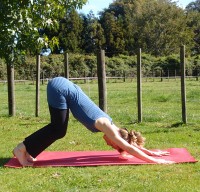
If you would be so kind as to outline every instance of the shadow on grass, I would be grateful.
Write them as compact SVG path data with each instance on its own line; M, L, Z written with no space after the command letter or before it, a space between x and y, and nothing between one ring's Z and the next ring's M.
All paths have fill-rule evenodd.
M184 125L186 124L182 122L178 122L173 124L168 128L175 128L179 127L183 125Z
M196 129L192 129L195 131L200 131L200 128L194 128Z
M33 123L31 122L29 123L19 123L19 126L38 126L40 124L37 122ZM41 123L42 125L41 126L44 124L46 125L47 123Z
M145 136L147 134L152 134L157 133L155 134L163 133L176 132L178 131L176 130L171 130L167 128L161 128L163 129L159 129L150 131L144 131Z
M182 122L178 122L170 125L167 125L167 126L163 124L162 126L158 125L160 126L155 128L157 129L147 130L142 133L146 134L159 133L177 132L181 131L183 131L177 128L184 127L185 125L187 125ZM132 123L128 123L131 124L137 124L137 122L130 122ZM145 125L143 126L147 126L149 125ZM144 122L147 123L149 122ZM138 123L141 124L143 123ZM200 129L199 130L200 132Z
M0 167L4 167L4 165L12 158L0 158Z
M11 117L7 114L0 114L0 117L3 118L9 118Z

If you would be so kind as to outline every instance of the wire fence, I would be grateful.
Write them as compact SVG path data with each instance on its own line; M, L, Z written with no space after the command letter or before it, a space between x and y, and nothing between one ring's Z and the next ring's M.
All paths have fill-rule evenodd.
M185 93L185 85L183 85L184 81L188 79L198 81L198 74L199 74L196 70L192 71L185 71L184 51L185 53L184 46L181 48L182 52L180 70L171 70L167 69L163 70L159 69L155 70L148 70L142 69L141 62L141 50L139 50L137 57L137 70L131 70L127 71L123 70L109 70L105 71L105 53L102 49L99 56L97 54L97 72L93 71L89 77L88 73L82 71L79 75L76 71L76 76L70 77L68 69L68 62L64 63L63 73L61 70L60 74L54 74L46 73L44 70L40 71L40 67L37 69L37 73L32 74L32 84L36 83L36 91L38 88L38 82L42 84L46 84L52 78L56 76L64 76L68 73L68 78L79 83L83 82L84 83L94 82L98 82L98 85L105 80L107 83L112 82L128 82L126 81L132 82L136 82L137 86L137 102L141 101L141 95L140 90L138 92L138 87L139 89L144 86L140 83L147 82L164 82L174 80L181 79L181 98ZM15 80L15 84L30 82L27 80ZM104 84L99 91L100 94L105 95ZM41 58L37 57L38 62L38 66L40 66L40 59ZM99 70L99 66L103 66L104 69ZM2 81L5 85L8 81ZM185 97L182 101L182 106L184 103ZM102 73L104 77L99 79L102 75ZM100 101L105 99L99 98ZM141 82L137 80L141 78ZM164 86L160 84L159 86L161 87ZM137 108L140 108L139 104ZM99 107L104 110L101 106ZM184 69L181 67L184 66ZM184 76L180 74L184 74ZM139 110L138 113L139 115Z
M181 78L180 74L178 75L176 74L178 74L176 70L168 70L164 73L162 73L159 71L152 70L154 71L150 72L149 71L149 75L142 74L142 80L143 82L152 81L168 81L173 80L175 81L180 79ZM116 70L114 71L110 71L106 73L106 78L107 82L111 81L112 82L117 82L136 81L137 77L137 73L134 71L123 71L123 73L120 71ZM70 77L69 79L78 81L82 81L86 83L88 81L94 81L98 79L97 74L96 76L92 76L74 77ZM48 76L50 75L43 73L42 71L40 80L42 84L47 82L55 76ZM19 80L15 80L15 83L19 83L24 84L32 82L33 84L36 80L35 78L36 76L34 74L32 81L23 79ZM188 80L194 80L199 81L199 76L198 74L194 75L187 75L187 70L185 78ZM7 82L7 80L0 80L1 85L2 84L6 84ZM61 76L64 74L58 74L56 76ZM123 75L118 75L121 73ZM195 69L194 72L193 74L195 74Z
M154 80L148 78L147 82L143 77L142 92L143 103L142 104L143 122L169 122L174 125L178 122L181 122L181 92L180 79L172 79L161 81ZM136 78L128 79L124 82L122 78L108 78L106 83L107 89L107 102L108 114L121 123L126 125L127 124L137 122L137 83ZM17 116L34 116L35 108L35 82L29 81L16 81L16 102ZM200 122L199 118L200 114L199 106L200 102L200 97L199 81L196 81L195 77L187 77L186 82L187 114L189 123ZM86 78L72 78L71 80L80 86L89 97L98 105L98 87L97 78L91 77ZM6 82L0 83L0 94L1 100L0 109L0 116L7 114L7 86ZM40 116L44 115L48 116L48 107L46 101L46 85L50 79L44 79L44 83L41 87L41 96Z

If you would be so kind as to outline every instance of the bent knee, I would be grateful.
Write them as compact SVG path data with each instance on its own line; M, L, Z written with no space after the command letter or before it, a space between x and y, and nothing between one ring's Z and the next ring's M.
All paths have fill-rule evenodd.
M55 135L56 139L60 139L64 137L65 137L66 133L65 129L64 131L62 130L58 130L60 131L56 131Z

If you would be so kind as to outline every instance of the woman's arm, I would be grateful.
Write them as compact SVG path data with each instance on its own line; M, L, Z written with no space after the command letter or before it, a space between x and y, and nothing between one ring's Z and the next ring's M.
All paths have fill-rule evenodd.
M119 128L112 124L110 122L107 118L101 118L97 120L96 119L95 125L97 129L104 133L109 140L120 148L130 154L140 159L150 163L155 163L170 164L175 162L169 161L167 161L163 159L156 159L148 155L140 149L136 147L131 145L123 139L121 137L119 133Z
M129 143L124 140L119 136L114 135L111 137L110 138L108 133L106 136L119 147L128 153L140 159L150 163L164 163L169 164L167 163L171 163L173 162L169 162L162 159L156 159L151 156L148 155L138 148L129 144Z
M150 156L168 156L170 153L167 151L160 151L162 150L155 151L149 150L143 147L138 146L137 144L133 144L134 146L142 151L146 154Z

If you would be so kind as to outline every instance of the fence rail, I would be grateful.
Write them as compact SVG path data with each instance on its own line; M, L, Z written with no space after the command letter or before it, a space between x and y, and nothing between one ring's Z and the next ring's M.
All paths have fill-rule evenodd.
M162 81L164 79L168 80L171 79L179 79L182 77L180 76L175 76L163 77L147 76L143 76L142 79L147 81L148 79L151 80L156 79L160 79ZM111 77L113 76L107 76L106 78L107 80L111 79L112 80L121 79L125 81L128 79L136 79L138 78L134 76L134 77L129 76L127 77L121 76L117 76ZM99 78L97 77L73 77L68 79L73 80L86 80L84 81L91 80L96 80ZM36 80L15 80L15 83L23 83L25 84L32 81L33 82ZM199 80L199 76L187 76L184 78L189 79L194 79L198 81ZM45 79L40 79L41 83L43 81L49 82L48 81L53 78L43 78ZM0 80L0 83L3 84L7 84L7 80Z

